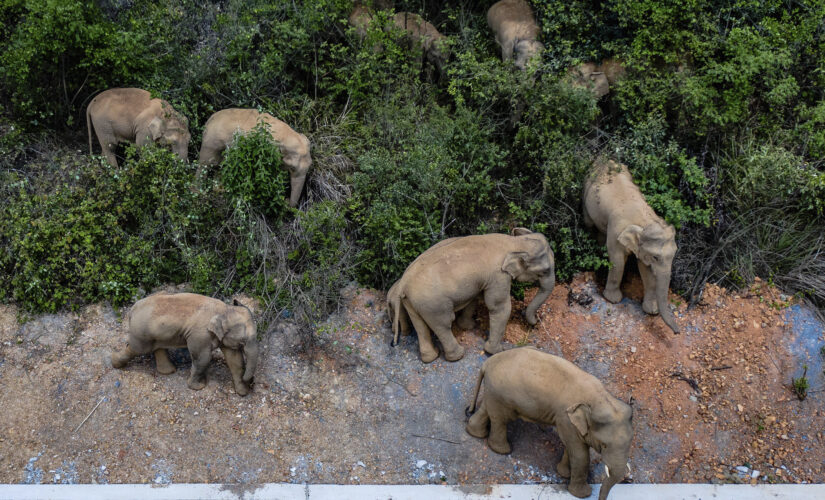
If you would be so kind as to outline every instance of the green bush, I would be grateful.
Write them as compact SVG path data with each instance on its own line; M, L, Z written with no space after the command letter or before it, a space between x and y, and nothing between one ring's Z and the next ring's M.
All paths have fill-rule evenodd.
M268 125L260 124L247 134L236 134L231 145L225 151L220 167L220 182L232 196L240 199L277 222L291 212L286 196L286 188L289 184L289 175L283 164L279 148L273 141Z
M66 126L85 125L85 120L75 121L82 113L81 105L92 92L129 82L132 75L144 71L149 62L144 40L140 33L125 31L103 17L95 2L68 0L10 0L0 4L0 35L4 48L0 55L0 91L20 121L28 126Z
M377 286L383 286L397 279L411 261L435 242L448 236L469 234L477 225L477 219L487 216L495 187L490 171L503 165L504 151L492 142L479 116L466 109L458 108L452 117L443 107L435 105L423 107L417 102L404 101L404 96L396 96L399 103L387 102L366 119L372 147L358 158L359 170L352 177L354 192L350 205L353 221L357 227L358 240L362 247L360 275L365 282Z

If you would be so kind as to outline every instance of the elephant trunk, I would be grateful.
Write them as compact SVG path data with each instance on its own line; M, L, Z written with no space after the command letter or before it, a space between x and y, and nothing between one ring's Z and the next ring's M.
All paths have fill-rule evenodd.
M620 457L603 457L605 468L606 476L602 482L599 493L599 500L606 500L607 497L612 487L622 481L629 472L629 465L627 459L627 453Z
M248 383L252 380L255 371L257 367L259 351L259 347L257 339L250 339L244 346L244 351L246 362L245 371L243 377L244 382Z
M188 162L188 144L179 144L178 146L174 148L174 153L181 159L185 162Z
M539 308L547 299L553 291L555 284L555 274L551 271L548 275L543 277L539 280L540 288L536 295L530 303L525 311L526 319L530 325L535 325L537 321L536 313Z
M680 329L673 314L670 309L667 297L670 279L669 272L667 275L660 277L662 278L657 277L657 283L656 296L659 312L663 320L671 329L676 334L680 333Z
M289 205L293 208L297 207L305 182L306 178L306 174L294 177L291 178L291 191Z

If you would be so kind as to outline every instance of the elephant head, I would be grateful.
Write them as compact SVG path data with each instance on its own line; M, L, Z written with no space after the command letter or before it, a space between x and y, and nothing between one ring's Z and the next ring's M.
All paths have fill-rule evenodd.
M609 82L607 77L604 72L600 71L598 66L593 63L584 63L569 69L569 75L573 78L570 82L572 86L585 89L590 90L597 100L609 93Z
M541 54L545 47L542 42L532 39L520 39L515 41L513 48L513 52L514 62L517 67L522 70L526 69L527 64L535 57Z
M304 134L297 134L298 138L296 144L285 147L282 145L281 150L283 163L290 173L291 184L290 207L296 207L305 183L307 173L312 164L312 159L310 153L310 142Z
M251 311L236 300L233 300L233 305L227 307L225 312L215 315L208 324L207 330L217 338L221 345L233 349L243 350L245 357L246 365L242 381L249 383L252 379L257 366L259 349L257 337L256 325Z
M643 227L636 225L630 225L618 235L618 241L635 255L642 264L650 268L655 279L655 293L658 310L664 321L675 333L679 333L679 328L669 307L667 297L671 276L672 262L677 249L675 241L675 229L670 225L653 223Z
M611 488L622 480L630 471L628 459L633 432L632 419L632 407L613 397L600 399L595 402L583 402L570 406L566 411L568 418L584 441L602 455L602 461L605 465L606 477L601 486L598 500L605 500Z
M539 281L540 289L528 306L525 312L526 319L530 325L535 325L537 321L536 313L538 309L550 295L555 285L554 256L553 252L544 236L539 233L534 233L524 228L515 228L512 232L513 236L517 237L517 250L510 252L506 255L501 269L508 273L514 280L528 282Z
M188 160L188 147L191 137L188 128L188 120L182 115L172 109L168 104L164 104L162 113L158 116L153 117L146 126L148 137L154 142L159 145L170 147L173 152L183 160Z

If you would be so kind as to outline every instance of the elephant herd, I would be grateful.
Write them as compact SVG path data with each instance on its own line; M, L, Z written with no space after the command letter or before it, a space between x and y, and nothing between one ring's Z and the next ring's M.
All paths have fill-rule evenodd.
M554 254L545 236L519 227L509 234L472 235L445 239L417 256L387 293L387 309L395 346L400 334L409 335L411 322L417 335L421 360L427 364L438 358L439 350L430 333L435 335L447 361L459 361L465 352L452 333L452 322L465 330L473 327L477 302L482 299L490 315L489 335L483 349L492 356L482 365L468 411L467 433L485 439L493 452L510 453L506 430L507 423L517 418L555 426L566 449L556 471L569 479L569 492L583 498L592 491L586 482L590 447L601 453L607 475L599 496L600 500L629 472L628 457L633 432L631 407L611 395L599 380L562 358L527 347L502 351L501 341L511 313L511 281L538 282L539 290L524 312L527 322L534 326L539 320L537 312L556 286ZM236 301L231 305L210 297L188 293L157 293L135 302L127 317L128 345L111 356L112 367L122 368L135 356L153 353L160 374L176 371L167 354L169 348L187 347L193 359L188 386L195 391L206 386L206 372L214 349L221 348L238 395L248 395L258 360L257 328L251 311ZM605 300L615 303L622 299L620 285L627 256L635 254L644 286L643 311L659 315L676 334L680 331L667 300L673 258L676 251L675 230L650 208L625 165L600 157L589 173L582 192L583 221L597 230L600 241L606 245L611 266L604 291ZM86 110L90 149L93 128L107 160L116 165L114 145L125 140L143 146L151 142L167 145L186 160L190 138L186 118L163 101L140 89L120 88L104 91L94 98ZM290 206L296 206L312 162L308 138L267 113L236 108L215 112L205 124L199 158L201 166L216 165L236 133L246 133L262 122L278 145L291 178ZM502 51L502 58L522 69L544 48L529 4L524 0L502 0L489 8L487 20ZM400 12L393 17L395 26L407 32L411 41L420 44L427 59L441 72L449 49L442 34L418 15ZM586 63L568 71L573 77L600 97L624 70L611 59L600 64ZM375 13L358 4L348 20L362 38ZM478 394L483 385L485 398L477 405Z

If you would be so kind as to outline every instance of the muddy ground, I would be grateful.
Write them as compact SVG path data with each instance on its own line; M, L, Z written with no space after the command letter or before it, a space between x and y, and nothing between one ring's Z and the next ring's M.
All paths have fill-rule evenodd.
M464 414L480 364L486 359L482 349L487 319L482 309L476 330L455 333L468 352L459 362L420 363L414 335L392 349L383 292L354 288L346 291L345 308L316 332L317 350L301 352L297 329L283 322L266 331L254 392L243 399L233 393L227 368L219 359L210 366L208 387L198 393L185 387L190 361L186 350L173 351L178 373L160 377L150 357L134 360L124 371L111 368L108 358L126 339L119 312L106 305L92 305L78 312L28 318L10 305L0 307L0 483L139 483L204 482L243 483L274 482L420 484L563 482L553 469L563 450L554 429L520 421L510 424L508 432L513 451L509 456L496 455L483 442L464 433ZM565 357L600 378L616 396L633 405L636 432L631 456L632 482L825 482L825 445L822 349L823 325L811 310L761 282L736 295L708 285L700 303L691 309L671 294L683 333L675 336L658 317L645 316L640 307L641 285L637 276L624 284L625 300L615 305L605 302L592 274L579 275L571 284L559 285L540 311L540 324L531 329L519 318L526 302L516 301L506 336L506 348L527 344ZM807 364L808 397L801 402L790 388L792 378L801 376ZM592 482L600 481L604 470L593 452Z

